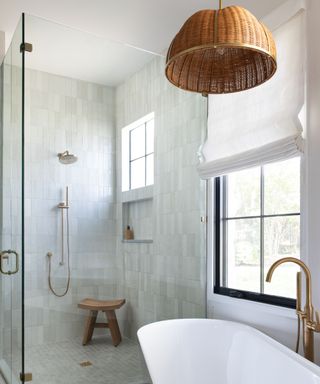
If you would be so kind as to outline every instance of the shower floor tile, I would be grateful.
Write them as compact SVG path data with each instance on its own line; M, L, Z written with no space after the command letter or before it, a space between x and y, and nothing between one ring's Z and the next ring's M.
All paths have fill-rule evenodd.
M113 346L109 337L95 337L90 344L86 346L82 346L81 339L50 344L28 348L26 350L26 372L33 372L33 384L126 384L150 384L151 382L147 371L139 344L137 342L124 338L118 347Z

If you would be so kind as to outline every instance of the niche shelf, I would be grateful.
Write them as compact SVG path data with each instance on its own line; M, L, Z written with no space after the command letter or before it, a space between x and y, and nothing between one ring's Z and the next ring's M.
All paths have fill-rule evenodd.
M140 199L132 199L122 202L122 227L123 233L126 228L129 225L134 232L134 239L130 240L127 240L123 238L122 243L153 243L153 219L152 215L153 209L153 198L148 194L143 194Z
M135 239L129 240L123 239L122 242L125 243L153 243L153 240L151 239Z

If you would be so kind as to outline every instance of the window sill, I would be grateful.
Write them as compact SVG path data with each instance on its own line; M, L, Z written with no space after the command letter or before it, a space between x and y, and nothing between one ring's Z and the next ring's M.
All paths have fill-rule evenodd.
M252 311L271 314L280 317L290 319L296 319L295 309L277 306L275 305L258 302L236 298L234 298L227 296L218 294L212 293L208 293L208 308L211 303L214 307L214 303L228 305L233 308L233 312L237 307L243 311L248 311L248 312Z
M242 299L248 301L271 305L283 307L291 309L296 309L296 300L294 299L265 294L260 294L260 293L238 290L229 288L221 287L214 287L214 293L216 294L238 299Z
M121 195L121 199L122 203L131 202L142 200L152 199L153 197L153 185L152 185L144 187L135 189L134 189L127 191L123 191Z

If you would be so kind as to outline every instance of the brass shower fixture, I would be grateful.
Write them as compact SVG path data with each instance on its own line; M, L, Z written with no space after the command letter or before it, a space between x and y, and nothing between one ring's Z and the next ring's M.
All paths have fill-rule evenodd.
M70 164L75 163L78 159L76 155L69 153L69 151L67 150L62 153L58 153L58 157L60 162L63 164Z

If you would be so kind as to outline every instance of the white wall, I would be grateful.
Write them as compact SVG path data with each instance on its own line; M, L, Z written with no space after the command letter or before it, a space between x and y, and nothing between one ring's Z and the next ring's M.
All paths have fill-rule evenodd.
M320 2L316 0L307 0L307 10L306 14L307 26L307 123L306 141L307 145L303 161L302 180L302 257L310 267L313 277L314 305L320 309L320 259L319 255L320 245L320 206L319 202L320 188L319 168L320 162L320 131L319 127L320 119L320 47L318 40L320 33L319 17L320 13ZM247 323L263 331L289 347L294 348L296 336L296 318L294 310L287 309L230 298L220 296L212 294L212 262L209 248L208 291L208 317L228 319ZM320 364L320 341L316 339L316 361Z
M168 82L164 74L165 60L161 57L157 57L131 78L117 88L116 95L117 140L118 220L118 262L123 272L123 285L122 292L127 300L126 311L124 319L126 334L134 337L139 326L154 321L182 317L205 317L205 226L200 223L200 216L204 215L205 191L205 184L199 180L196 168L197 160L197 151L203 139L206 121L206 99L199 95L179 90ZM153 203L139 205L149 210L148 219L152 217L152 226L153 244L134 244L121 242L124 225L121 220L123 195L128 198L128 192L122 194L121 189L121 128L152 112L155 112L155 180L151 195Z
M196 169L198 148L203 139L206 119L206 98L178 90L164 78L164 58L156 58L116 89L33 70L26 71L26 211L26 336L27 346L58 341L80 336L83 330L83 311L77 309L78 302L85 297L108 298L123 297L127 301L119 316L125 335L135 338L138 327L151 321L180 317L205 317L205 226L200 223L200 216L204 215L205 183L200 181ZM155 113L155 185L146 189L149 199L142 203L131 203L131 217L140 222L135 227L137 237L153 238L153 243L122 243L123 228L129 223L122 223L122 196L131 197L121 191L121 128L152 111ZM60 293L67 282L66 267L59 267L61 242L60 211L57 206L64 198L64 187L70 185L70 203L71 291L65 298L55 298L48 288L48 251L54 252L52 275L53 283ZM61 165L56 154L67 149L78 155L78 162L71 165ZM117 137L117 174L116 169L116 133Z
M308 124L307 131L307 146L306 159L307 173L306 177L307 193L306 197L307 205L307 219L306 238L308 247L307 250L307 261L313 272L313 287L316 307L320 308L320 211L320 176L319 172L320 158L320 47L319 43L320 29L319 19L320 11L320 2L317 0L308 0L307 21L307 30L308 34L307 43L308 70L307 77L308 90L307 97L307 119Z
M3 60L5 55L5 32L1 31L0 32L0 62L1 64Z
M307 129L306 178L306 243L307 247L306 251L306 260L312 272L313 280L313 294L315 307L320 310L320 206L319 200L320 196L320 176L319 172L320 158L320 47L319 43L320 29L319 17L320 13L320 2L317 0L307 0L307 61L308 65L307 80L308 91L307 94L307 119L308 125ZM317 362L320 363L320 337L318 337L316 342Z
M25 179L25 295L26 335L27 355L29 346L64 340L83 335L85 311L79 310L76 305L86 297L110 299L115 297L117 281L116 260L115 160L114 89L100 85L33 70L26 70L26 76ZM70 292L64 297L58 298L51 293L48 286L48 251L53 252L52 263L52 283L58 293L63 293L67 283L67 264L60 266L61 250L61 210L57 208L58 204L65 200L65 188L68 184L69 195L71 278ZM78 155L78 161L70 165L63 165L58 160L57 154L66 150ZM65 262L68 256L65 246Z

